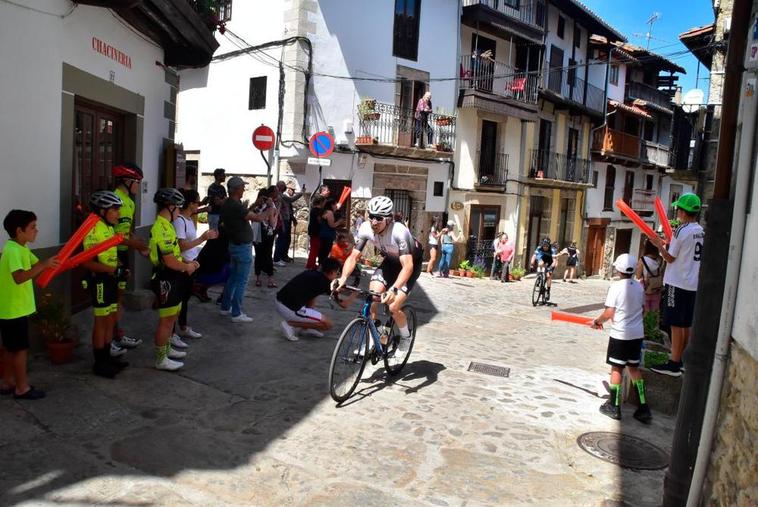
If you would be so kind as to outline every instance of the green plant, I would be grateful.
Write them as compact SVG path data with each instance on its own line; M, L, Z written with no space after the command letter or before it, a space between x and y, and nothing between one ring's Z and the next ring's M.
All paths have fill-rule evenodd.
M462 270L467 271L471 271L473 267L472 263L468 260L463 260L459 265L459 269Z
M524 268L519 267L515 267L510 270L510 274L515 278L522 278L525 274L526 272Z
M485 275L486 271L484 267L480 265L474 265L472 269L472 270L477 278L483 278Z
M358 106L358 110L361 116L364 117L369 114L375 112L376 100L372 98L363 98Z
M669 356L668 352L660 352L644 349L643 366L647 368L660 365L667 363Z
M197 219L198 223L208 224L208 217L206 212L202 212L197 214Z
M657 343L664 344L662 333L659 328L659 310L653 310L644 315L643 321L644 325L644 331L646 339Z
M66 332L71 326L71 320L62 297L52 293L45 293L37 300L37 312L33 319L42 337L50 341L66 341Z

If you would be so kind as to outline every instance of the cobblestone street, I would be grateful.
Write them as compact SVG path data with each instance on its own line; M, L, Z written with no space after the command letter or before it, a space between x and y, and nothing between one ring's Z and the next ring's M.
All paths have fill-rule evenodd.
M382 367L368 367L354 397L338 408L328 395L327 372L336 336L357 310L335 311L323 297L318 306L336 320L337 326L327 338L286 342L273 307L274 290L249 287L246 304L254 324L232 324L218 315L215 304L191 302L190 322L207 337L192 341L185 368L175 375L152 369L152 332L158 316L152 311L128 314L126 328L147 342L127 355L131 365L114 381L91 375L89 339L82 339L74 364L52 367L43 354L30 362L31 380L49 393L44 401L21 403L4 396L0 401L0 453L8 464L0 474L0 504L216 505L603 505L608 499L635 505L659 505L664 471L628 471L586 454L575 441L587 431L618 431L641 438L669 451L674 419L655 412L652 426L643 426L631 417L633 407L627 406L619 423L597 413L605 395L607 334L576 325L550 322L550 309L531 307L531 279L505 285L486 280L431 278L424 273L412 298L420 323L413 355L399 379L387 382ZM560 310L596 305L587 315L597 314L608 284L602 280L586 280L574 285L556 281L552 295ZM503 378L466 371L471 360L510 368L510 377ZM303 267L300 260L276 274L280 285Z

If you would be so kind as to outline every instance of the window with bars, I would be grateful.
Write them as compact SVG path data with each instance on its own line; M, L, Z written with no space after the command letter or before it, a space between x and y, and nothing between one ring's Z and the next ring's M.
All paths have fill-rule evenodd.
M216 0L216 12L219 22L227 22L231 20L232 12L232 0Z
M411 202L410 193L405 190L401 190L385 189L385 196L389 198L393 201L396 220L399 216L403 222L410 221L411 215Z

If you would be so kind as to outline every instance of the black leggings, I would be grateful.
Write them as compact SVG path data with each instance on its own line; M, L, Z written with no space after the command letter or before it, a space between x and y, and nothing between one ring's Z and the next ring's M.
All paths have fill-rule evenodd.
M188 306L192 293L193 286L195 282L195 278L196 272L191 275L184 275L186 279L184 281L184 293L182 299L182 306L178 318L178 322L179 326L183 328L187 327Z
M254 245L255 251L255 255L254 268L256 276L260 276L261 273L265 273L269 276L273 276L273 244L274 246L275 235L269 234L263 227L261 242Z
M322 237L321 236L320 240L318 256L318 264L322 265L324 260L328 258L332 248L334 241L334 239Z

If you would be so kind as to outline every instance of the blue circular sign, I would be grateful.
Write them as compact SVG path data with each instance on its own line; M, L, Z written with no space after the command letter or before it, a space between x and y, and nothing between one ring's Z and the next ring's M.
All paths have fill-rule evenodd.
M334 151L334 139L327 131L321 131L310 137L309 144L310 152L316 157L327 157Z

